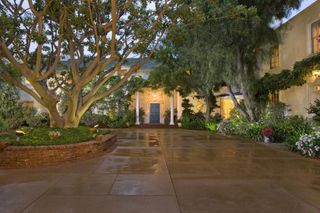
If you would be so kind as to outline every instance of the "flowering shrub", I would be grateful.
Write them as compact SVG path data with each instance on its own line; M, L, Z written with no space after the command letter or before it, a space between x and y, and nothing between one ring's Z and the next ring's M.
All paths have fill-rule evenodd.
M296 145L296 149L303 155L311 157L315 157L320 155L320 131L317 131L311 134L306 134L302 135L295 145Z
M262 128L261 134L266 137L270 138L273 134L273 130L270 128L264 128L263 130Z
M221 122L218 128L218 132L222 133L220 134L229 135L234 135L235 129L234 125L228 120L224 120L226 121Z

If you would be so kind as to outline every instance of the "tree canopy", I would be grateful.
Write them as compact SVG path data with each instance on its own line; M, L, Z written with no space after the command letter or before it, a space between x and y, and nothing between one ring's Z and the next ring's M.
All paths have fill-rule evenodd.
M151 57L160 39L170 24L168 15L172 14L179 1L167 0L142 0L128 1L124 0L96 1L65 1L43 0L13 1L3 0L0 4L0 24L8 27L0 27L0 70L2 80L13 84L30 95L47 109L50 115L51 127L77 127L82 116L95 102L108 96L124 85L127 80ZM125 71L120 80L109 88L102 87L105 83L117 73L121 71L121 67L132 54L137 57L136 62ZM66 103L66 109L62 114L57 110L61 92L65 93ZM23 77L19 79L8 70L9 64ZM90 91L83 89L92 84L92 88ZM25 85L25 81L29 82L31 88Z
M167 70L168 75L162 77L164 83L170 90L177 82L181 88L190 87L196 88L203 86L211 90L215 84L219 85L222 82L228 85L237 87L242 91L244 99L244 108L239 103L235 103L246 116L248 120L256 120L259 112L259 100L256 96L258 88L256 83L259 78L260 67L264 60L269 56L270 48L281 41L281 33L276 29L271 26L272 22L286 17L292 9L298 8L300 4L300 0L273 1L267 0L245 1L238 0L223 1L195 0L190 2L185 12L177 26L168 33L158 54L162 65L160 67L161 70ZM190 79L193 84L189 84L185 79L178 78L178 82L173 78L188 73L192 73ZM210 86L206 84L208 82Z

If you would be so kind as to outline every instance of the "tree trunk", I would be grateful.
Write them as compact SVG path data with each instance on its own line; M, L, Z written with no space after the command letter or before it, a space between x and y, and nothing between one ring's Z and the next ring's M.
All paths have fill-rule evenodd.
M76 128L78 127L80 122L80 118L76 116L63 116L65 117L60 116L56 109L48 109L50 118L50 127L53 128Z
M243 54L241 50L238 51L237 68L238 72L239 76L238 75L239 82L242 92L246 109L243 109L242 112L248 120L252 122L257 120L256 112L257 106L255 98L253 93L255 88L254 89L255 76L253 66L245 64L245 59ZM246 112L245 114L243 113Z
M251 71L249 71L245 70L243 74L240 78L240 84L244 100L245 108L246 106L246 111L249 116L249 121L254 122L252 121L257 121L257 113L258 115L257 108L257 103L254 94L255 89L253 83L254 81L255 83L255 79L252 73L247 73Z
M234 94L232 90L232 87L230 86L228 86L229 93L232 100L235 106L239 111L241 115L249 121L251 120L250 116L244 108L243 110L243 108L239 103Z

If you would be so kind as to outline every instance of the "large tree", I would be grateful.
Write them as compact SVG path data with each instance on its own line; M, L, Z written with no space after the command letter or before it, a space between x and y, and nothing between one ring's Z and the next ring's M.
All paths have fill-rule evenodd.
M241 89L244 99L244 107L241 107L237 100L233 98L235 104L244 115L251 121L258 120L262 108L265 103L260 103L260 97L256 96L258 80L260 76L261 66L267 60L269 60L270 50L274 45L278 45L281 41L282 37L282 32L278 29L274 28L273 23L278 22L280 23L282 19L288 16L291 10L299 7L301 0L277 0L273 1L267 0L241 0L237 1L230 1L233 5L247 11L248 16L233 18L225 21L221 27L224 30L219 31L218 36L224 45L224 49L228 51L231 61L227 62L231 64L231 73L226 80L227 83L236 85Z
M221 76L212 70L213 58L212 45L205 41L203 41L209 37L203 35L203 30L191 27L185 28L181 26L178 26L169 32L166 37L161 46L157 51L156 58L160 65L151 73L150 80L150 84L155 88L163 87L168 94L174 90L179 91L182 96L186 96L195 91L197 98L204 100L206 107L206 111L205 115L206 121L209 121L210 115L216 104L216 99L213 92L219 90L222 83Z
M275 0L277 1L263 0L250 1L242 0L214 1L206 0L194 0L189 4L176 29L174 29L173 37L167 36L166 39L172 41L164 43L170 57L165 57L161 60L162 67L170 69L178 64L182 61L190 67L184 67L185 71L191 70L194 76L196 72L204 78L207 76L214 76L209 82L218 82L222 81L227 84L233 101L244 117L252 121L258 119L260 108L260 99L257 95L257 85L262 64L269 54L270 48L281 41L281 37L279 31L272 27L272 22L280 20L288 15L291 9L298 8L300 4L300 0ZM242 91L244 99L244 106L240 104L234 96L232 86L239 88ZM206 87L206 81L201 79L202 86ZM205 75L206 71L211 74ZM212 89L212 85L207 87ZM194 81L200 81L195 78ZM187 36L184 36L186 31Z
M121 87L152 55L155 48L168 25L168 19L165 14L177 5L172 0L93 0L82 1L78 0L67 1L39 0L18 1L0 0L0 22L1 26L0 31L0 69L1 79L14 85L30 95L48 110L50 117L51 127L77 127L82 116L95 102L108 96ZM121 68L128 58L133 55L137 57L136 62L124 73L119 81L110 87L102 86L119 71L123 72ZM61 93L65 94L66 108L63 112L59 111L57 106L61 100ZM14 67L20 77L18 78L8 69L9 65ZM32 87L30 89L24 82L28 82ZM61 63L63 58L68 63ZM89 85L92 89L86 90Z

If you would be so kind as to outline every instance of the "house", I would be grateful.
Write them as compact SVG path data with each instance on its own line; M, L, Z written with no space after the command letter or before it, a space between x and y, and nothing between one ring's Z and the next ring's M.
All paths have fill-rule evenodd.
M281 44L273 48L269 63L264 64L261 74L262 77L266 72L273 73L278 73L285 69L291 69L295 63L307 57L320 52L320 1L317 1L289 20L284 26L286 30ZM131 109L135 109L138 116L140 107L145 111L144 123L165 123L165 113L170 111L170 124L174 125L174 112L177 111L177 118L180 118L183 110L182 103L183 98L178 91L173 91L169 94L165 94L164 89L159 89L143 88L132 97L132 102ZM299 87L294 87L272 94L271 101L276 102L281 101L289 106L291 115L297 115L308 116L306 108L318 98L320 93L320 71L315 70L311 76L307 78L307 83ZM219 107L213 113L220 113L223 118L228 118L231 111L234 105L227 92L226 88L222 88L220 92L216 94L217 98L217 103ZM187 97L193 106L195 112L201 111L205 113L206 107L203 100L197 98L196 94L192 94ZM135 75L140 76L146 80L149 76L151 71L155 66L154 62L148 61ZM33 102L33 107L41 108L30 96L23 94L21 98L31 106ZM125 70L135 63L136 59L130 57L120 70ZM241 93L237 92L237 99L242 99ZM140 122L138 118L135 124L139 125Z
M282 42L277 46L273 48L270 62L263 67L262 75L266 72L273 73L277 73L284 69L291 69L295 63L312 55L320 52L320 1L316 1L308 7L292 18L285 23L285 32ZM314 102L316 98L320 98L320 71L313 70L313 75L311 75L306 79L307 83L302 86L289 88L289 89L272 94L272 101L277 102L279 101L287 104L290 110L289 115L299 115L307 117L309 116L306 109L310 104Z
M181 117L183 109L182 104L183 96L182 98L178 91L172 91L170 95L165 93L163 88L157 89L152 89L148 87L142 89L133 96L132 99L131 109L138 109L142 108L145 113L144 119L144 123L165 124L165 114L170 111L171 117L170 125L174 125L173 117L175 112L177 112L177 118ZM221 113L223 118L228 118L229 114L231 110L234 106L232 101L228 95L226 90L224 91L223 89L218 93L217 104L221 107L217 109L213 113ZM205 112L206 108L204 101L196 97L198 95L194 93L185 98L189 99L190 102L193 106L193 111L198 112ZM45 111L46 109L42 106L35 100L29 95L22 91L20 91L20 96L22 101L27 105L35 108L40 111ZM140 68L138 72L133 75L138 76L148 80L150 73L156 65L152 60L150 60ZM127 70L135 63L137 59L133 58L129 58L123 65L120 70L117 74L121 74ZM97 109L93 111L96 113L101 113L105 114L105 112ZM139 118L139 110L136 110L137 118ZM67 65L69 61L62 61L62 63ZM30 89L31 85L26 82L25 83ZM139 125L141 121L137 120L136 124ZM237 98L241 99L241 95L238 95ZM60 67L61 71L63 71Z
M178 91L173 91L172 90L170 94L166 94L163 88L154 89L147 87L149 88L144 88L136 93L132 98L131 109L136 109L136 117L139 118L139 111L138 109L142 108L145 113L144 119L144 123L149 124L165 124L165 116L166 112L170 112L170 125L174 125L174 115L176 111L177 119L181 118L183 109L182 104L183 99L187 98L193 106L192 110L196 112L206 112L206 107L205 102L201 99L198 98L196 93L192 93L187 97L182 97ZM217 94L217 105L220 107L211 114L220 113L223 118L228 118L231 111L234 107L233 103L227 92L226 88L224 88ZM150 74L150 73L155 66L154 62L150 61L145 65L134 75L139 76L147 80ZM129 69L128 65L132 64L135 59L129 59L127 63L128 64L124 64L123 69ZM239 99L243 98L239 93L236 97ZM135 125L141 125L138 118Z

